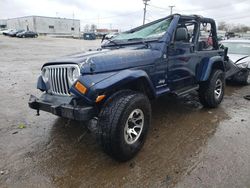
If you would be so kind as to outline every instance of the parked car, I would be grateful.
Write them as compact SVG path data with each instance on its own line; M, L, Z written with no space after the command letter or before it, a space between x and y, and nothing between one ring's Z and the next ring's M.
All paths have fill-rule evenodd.
M236 37L236 34L233 32L226 32L225 37L228 39Z
M1 35L9 30L7 29L1 29L0 31L0 35Z
M10 32L9 31L8 36L12 37L16 37L17 34L23 32L25 30L14 30Z
M30 31L24 31L19 33L16 35L16 36L20 38L34 38L38 37L38 34L36 32Z
M8 36L10 32L11 32L15 31L13 29L10 29L3 31L3 35Z
M250 40L224 40L226 41L221 41L222 46L228 48L228 55L230 59L226 65L227 69L226 76L227 79L238 83L241 84L246 85L250 83L249 79L250 65Z
M96 37L95 33L84 33L83 36L84 40L95 40L96 38Z
M194 15L188 16L174 14L122 33L108 41L95 51L83 52L45 63L42 68L41 75L38 79L37 88L43 92L40 98L30 95L29 106L33 109L46 111L59 116L80 121L90 121L89 127L96 135L98 141L106 153L118 161L126 161L134 157L143 146L148 132L151 120L151 105L150 100L156 99L163 95L173 94L177 96L182 96L194 91L198 91L200 101L205 107L215 108L223 101L225 82L225 51L219 48L216 33L215 20ZM210 35L212 40L212 49L208 49L202 45L204 41L199 41L199 32L201 25L206 26L211 25Z

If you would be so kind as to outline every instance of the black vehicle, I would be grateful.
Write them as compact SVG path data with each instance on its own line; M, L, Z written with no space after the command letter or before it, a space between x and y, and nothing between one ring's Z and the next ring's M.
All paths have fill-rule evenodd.
M86 40L96 40L96 34L94 33L84 33L83 35L83 39Z
M205 107L216 108L224 98L226 50L219 49L215 20L194 15L189 16L174 14L120 34L107 41L98 49L69 56L43 64L41 75L38 79L37 88L43 92L41 98L30 95L29 106L33 109L46 111L59 116L80 121L88 121L92 122L90 129L95 133L100 144L105 152L118 161L126 161L134 157L143 146L151 121L151 105L150 100L156 99L163 95L170 95L182 96L194 91L198 91L200 101ZM202 29L207 32L201 38L200 34Z
M236 37L236 34L233 32L227 32L225 35L226 38L228 39Z
M30 31L24 31L19 33L16 35L16 36L20 38L34 38L38 37L38 34L36 32Z

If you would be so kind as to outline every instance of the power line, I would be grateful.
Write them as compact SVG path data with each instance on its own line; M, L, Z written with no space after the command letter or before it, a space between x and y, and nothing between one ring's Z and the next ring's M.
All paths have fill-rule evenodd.
M223 20L228 19L233 20L245 18L250 18L250 14L248 12L247 14L239 15L235 17L233 16L232 18L232 14L230 17L230 15L228 16L220 17L215 20Z
M222 4L215 6L202 9L181 9L183 10L177 9L178 12L182 11L183 12L197 12L211 10L220 9L231 6L233 5L229 3L224 3L226 4ZM168 8L164 8L150 4L148 5L151 7L155 7L153 8L161 9L166 11L166 10L168 11L169 9ZM239 0L237 3L237 4L242 3L250 0Z
M171 10L169 9L168 9L160 7L150 4L147 5L154 8L165 10L163 11L167 10Z
M141 11L135 11L133 12L132 12L124 14L116 15L116 16L102 17L98 16L97 18L93 18L83 19L82 20L86 21L99 20L97 19L102 20L107 19L120 17L124 17L130 15L136 14L137 13L141 13Z

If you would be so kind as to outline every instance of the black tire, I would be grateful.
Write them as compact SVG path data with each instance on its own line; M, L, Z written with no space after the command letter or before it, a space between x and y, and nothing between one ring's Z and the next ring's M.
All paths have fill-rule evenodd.
M150 125L151 117L151 106L148 98L143 94L126 90L119 92L112 96L106 101L101 110L98 119L97 134L97 138L99 143L105 152L114 159L121 162L127 161L134 157L138 153L142 147L145 141L148 130ZM144 120L144 124L141 120L142 127L140 130L136 128L138 132L138 136L133 137L135 138L130 137L131 144L129 141L129 133L131 137L132 132L128 133L127 130L128 126L132 126L135 131L134 123L128 119L131 117L131 114L136 118L134 115L138 115L138 119L142 113ZM140 124L137 119L137 123Z
M238 73L238 74L233 77L233 81L234 81L239 84L242 85L248 85L249 83L249 70L244 70Z
M204 107L215 108L221 103L224 97L225 83L225 75L223 71L221 70L216 70L215 68L211 74L209 80L200 84L199 93L199 98L201 103ZM219 90L219 86L221 83L221 90ZM217 95L216 93L217 91ZM218 92L219 91L221 92Z

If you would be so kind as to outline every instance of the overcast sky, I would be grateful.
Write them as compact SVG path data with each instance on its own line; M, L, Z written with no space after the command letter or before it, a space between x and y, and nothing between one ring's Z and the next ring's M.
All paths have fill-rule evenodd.
M87 24L96 24L100 28L116 28L125 30L142 24L143 10L143 0L42 0L38 1L32 0L0 0L0 19L11 18L22 16L35 15L68 18L80 19L82 27ZM250 26L250 0L207 0L203 1L199 0L150 0L146 19L147 22L166 16L170 13L168 5L175 5L174 13L195 14L211 17L216 19L217 22L222 21L238 24L238 23L245 24Z

